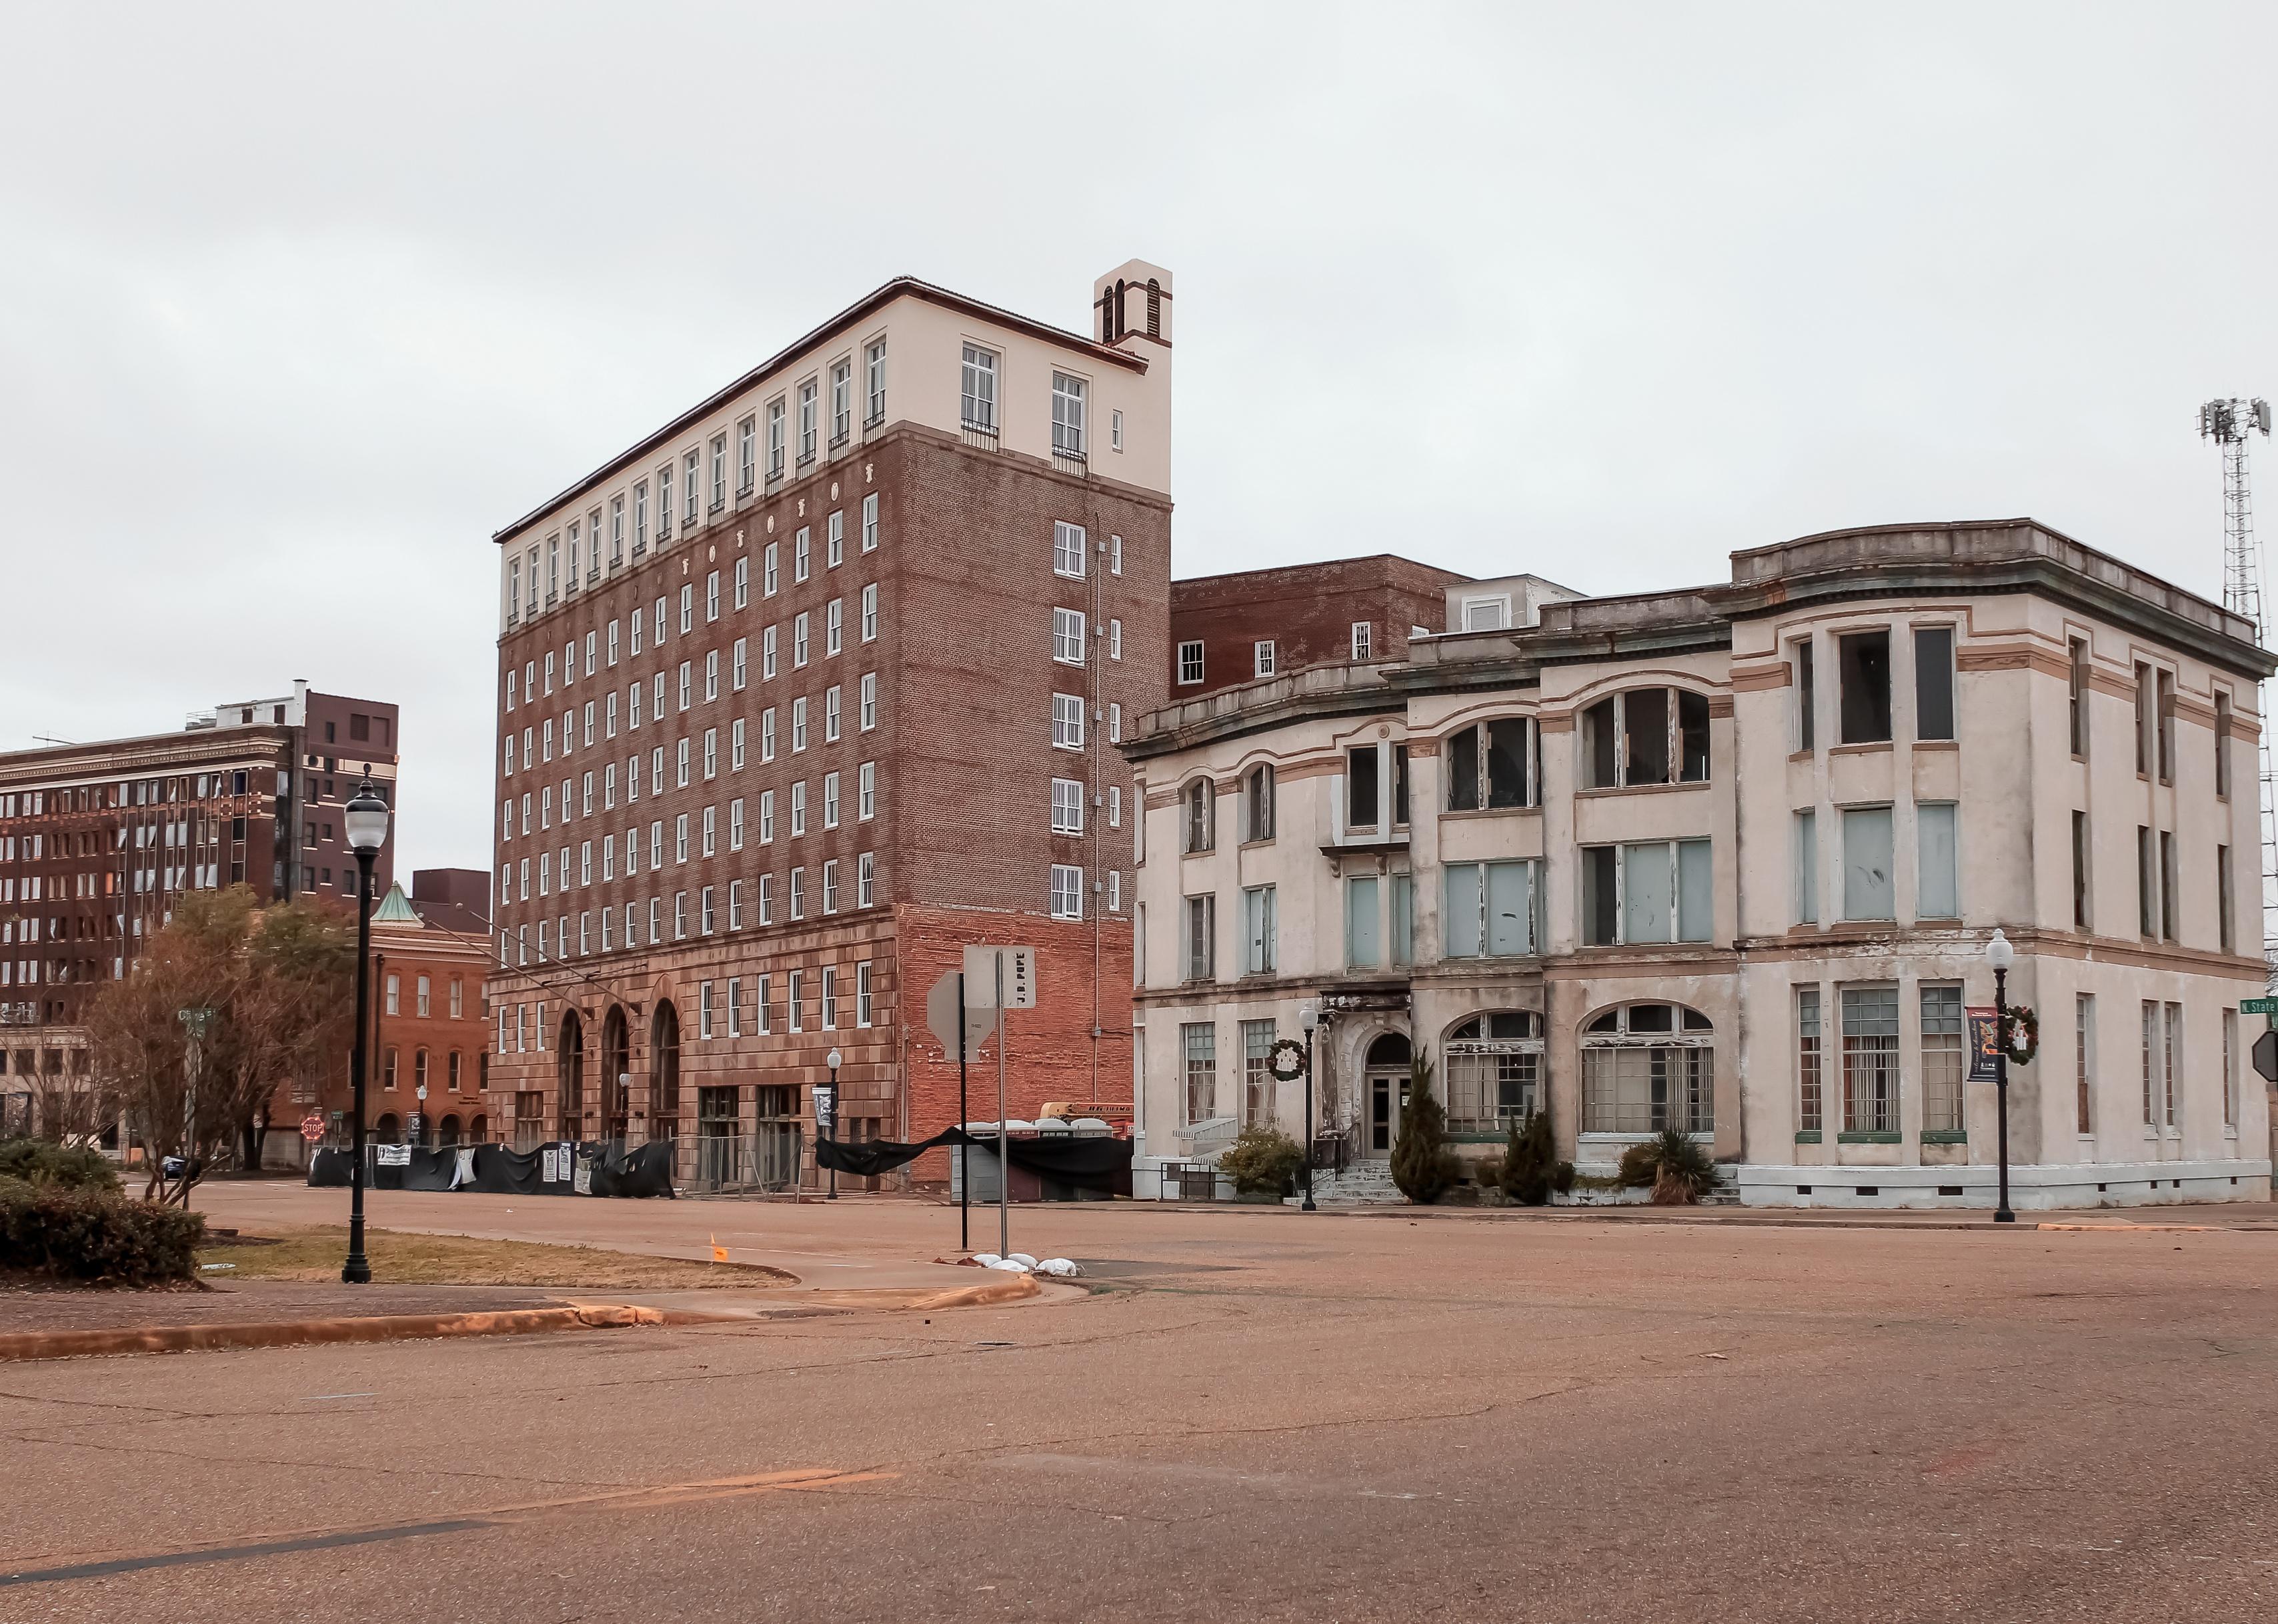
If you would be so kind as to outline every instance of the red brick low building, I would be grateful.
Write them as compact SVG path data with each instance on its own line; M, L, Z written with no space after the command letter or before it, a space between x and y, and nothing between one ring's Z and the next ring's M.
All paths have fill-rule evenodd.
M1448 591L1471 577L1389 554L1173 581L1170 591L1170 662L1166 679L1173 703L1319 666L1402 660L1413 635L1435 635L1446 629Z

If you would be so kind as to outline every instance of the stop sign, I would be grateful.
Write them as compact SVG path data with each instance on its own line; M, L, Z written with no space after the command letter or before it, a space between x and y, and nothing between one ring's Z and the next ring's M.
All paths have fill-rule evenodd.
M2266 1031L2256 1039L2251 1050L2252 1064L2255 1069L2267 1082L2278 1083L2278 1031Z
M304 1117L300 1125L300 1132L305 1141L312 1144L323 1138L325 1131L325 1120L321 1115L313 1112Z

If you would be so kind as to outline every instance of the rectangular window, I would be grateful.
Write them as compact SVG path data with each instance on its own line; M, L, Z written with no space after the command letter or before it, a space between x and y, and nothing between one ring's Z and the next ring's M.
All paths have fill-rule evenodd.
M1180 643L1178 652L1178 682L1182 685L1198 684L1204 681L1204 644L1198 640Z
M1190 1124L1212 1120L1216 1115L1215 1075L1215 1025L1211 1023L1188 1023L1181 1026L1183 1060L1185 1120Z
M1890 634L1887 629L1844 635L1838 638L1841 717L1841 740L1845 743L1890 742L1892 737L1891 703Z
M1793 812L1792 823L1793 918L1798 924L1817 923L1818 879L1816 810L1805 810Z
M1920 1039L1923 1083L1923 1126L1925 1133L1962 1133L1966 1125L1963 1114L1964 1031L1961 987L1957 984L1925 984L1920 987Z
M2177 939L2177 894L2178 890L2175 843L2174 834L2162 830L2159 835L2160 869L2160 934L2163 940L2173 941Z
M2135 664L2135 750L2136 771L2140 775L2149 775L2152 752L2153 728L2152 713L2154 684L2152 668L2147 661Z
M1055 607L1053 611L1052 652L1054 660L1062 664L1080 666L1085 663L1085 614L1080 611Z
M796 920L805 918L805 885L803 866L794 866L790 872L788 899L790 918Z
M2076 1132L2084 1137L2093 1132L2092 1108L2095 1075L2095 998L2083 993L2075 997L2075 1109Z
M747 495L753 490L756 481L757 451L756 420L747 416L740 421L737 427L738 477L738 495Z
M2159 780L2163 785L2174 782L2175 758L2175 736L2176 696L2175 674L2161 668L2156 677L2157 728L2157 756Z
M2182 1010L2180 1003L2169 1003L2166 1005L2165 1050L2163 1060L2163 1125L2171 1133L2179 1128L2179 1093L2183 1075L2183 1043Z
M1380 819L1380 751L1372 744L1348 750L1346 764L1346 823L1349 829L1375 829Z
M787 1030L796 1033L804 1029L803 972L795 970L788 972L786 998ZM795 908L793 917L798 917Z
M1051 781L1051 831L1059 835L1080 835L1083 829L1084 786L1079 782L1056 778Z
M1954 919L1960 916L1957 850L1957 805L1953 803L1919 803L1916 808L1918 839L1918 916L1924 919Z
M2233 722L2232 699L2228 692L2218 692L2214 698L2215 718L2213 734L2215 791L2218 797L2227 798L2230 792L2230 734Z
M2071 814L2073 921L2075 928L2088 929L2091 922L2090 895L2090 876L2091 872L2087 812L2075 809Z
M1367 661L1372 659L1372 621L1355 621L1349 626L1350 658L1357 662Z
M793 670L802 668L808 663L810 645L810 616L808 612L801 612L793 618L791 662ZM799 578L804 580L803 571Z
M865 908L872 906L875 897L875 857L873 853L865 852L859 855L857 871L857 907Z
M1243 949L1243 972L1247 974L1273 974L1277 969L1278 951L1275 887L1268 886L1246 888L1242 894L1244 944Z
M868 731L875 728L877 718L876 695L877 691L876 673L863 673L858 690L858 727L860 731Z
M1586 943L1591 945L1708 941L1713 934L1714 890L1710 844L1706 839L1583 849L1583 896Z
M963 427L993 434L998 427L997 399L997 355L973 345L965 345L962 351L960 408Z
M835 510L829 515L826 523L826 568L837 568L844 562L844 510Z
M1271 640L1257 640L1253 643L1253 677L1259 679L1267 678L1275 675L1275 644Z
M1086 381L1056 371L1052 374L1052 449L1055 454L1078 460L1086 456Z
M786 407L782 398L768 403L767 410L768 477L772 481L780 479L784 473L786 445Z
M1798 1129L1815 1135L1823 1131L1823 1088L1821 995L1818 987L1797 987L1794 991L1798 1046Z
M1082 750L1084 739L1084 713L1082 698L1079 696L1055 694L1053 698L1053 744L1056 748Z
M880 542L879 494L874 492L864 496L861 507L861 551L866 553L875 551Z
M870 820L875 814L875 763L867 761L860 764L858 774L858 820Z
M1919 740L1939 741L1954 739L1954 630L1949 626L1916 628L1913 636L1915 684L1915 737Z
M1792 644L1795 677L1794 737L1798 752L1810 752L1816 749L1816 685L1813 641L1807 637Z
M1279 1127L1275 1102L1276 1082L1268 1065L1277 1037L1275 1023L1271 1019L1241 1021L1238 1027L1242 1050L1243 1076L1242 1121L1245 1126Z
M1509 717L1480 723L1448 736L1445 753L1449 812L1521 807L1536 804L1534 762L1535 723L1529 718Z
M2152 829L2139 825L2137 861L2139 897L2139 934L2147 937L2154 936L2158 914L2158 873Z
M2236 949L2235 922L2233 870L2230 847L2224 845L2217 848L2217 872L2219 943L2222 952L2232 955Z
M1507 861L1481 864L1451 864L1443 867L1443 956L1450 957L1528 956L1539 950L1539 861Z
M793 838L803 836L806 832L806 781L799 780L791 783L790 794L789 832Z
M1895 888L1893 878L1892 809L1886 806L1845 809L1842 813L1844 896L1844 918L1850 920L1895 919Z
M879 629L879 588L875 583L864 585L862 591L860 603L860 637L865 644L877 638Z
M866 427L882 423L885 414L886 347L883 339L870 343L866 351L865 368Z
M1844 1082L1844 1132L1850 1133L1896 1134L1900 1125L1899 991L1895 986L1846 986L1842 990Z
M820 1027L823 1030L836 1030L837 1023L837 968L831 964L821 967L819 1004Z
M2223 1122L2227 1127L2236 1128L2238 1119L2238 1079L2237 1066L2239 1028L2238 1010L2226 1007L2221 1012L2221 1044Z
M832 684L826 690L824 710L824 739L826 743L837 741L841 737L842 690L839 685Z
M1375 876L1349 878L1346 884L1346 966L1357 969L1374 968L1382 962L1380 883Z
M2088 755L2090 736L2088 703L2090 692L2089 644L2084 638L2069 639L2068 721L2070 752L2075 758L2085 759Z
M851 361L842 360L833 365L830 374L830 443L835 446L850 438L852 423L852 370Z
M1054 530L1053 570L1056 575L1082 580L1086 575L1086 532L1083 526L1056 521Z
M814 459L817 451L820 400L819 387L815 380L810 379L799 385L797 391L798 460L801 467Z
M858 1028L868 1028L873 1023L872 964L869 960L857 961L855 968L856 1008L855 1024Z
M1184 980L1204 981L1214 978L1214 895L1185 897L1185 933L1183 947Z
M793 699L791 710L791 748L793 753L803 752L808 746L808 700L803 696Z
M1108 739L1111 743L1121 743L1120 703L1111 703L1108 708Z
M1051 917L1059 919L1076 920L1083 918L1083 870L1079 866L1052 865L1051 878Z
M2147 1129L2158 1126L2158 1102L2162 1092L2160 1073L2164 1052L2160 1034L2160 1004L2148 1000L2141 1003L2142 1098L2143 1124Z

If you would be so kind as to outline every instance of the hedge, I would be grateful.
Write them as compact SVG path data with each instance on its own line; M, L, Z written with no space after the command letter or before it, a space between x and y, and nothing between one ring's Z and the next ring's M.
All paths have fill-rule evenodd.
M115 1193L121 1188L119 1176L111 1162L97 1150L86 1147L65 1147L54 1142L28 1138L0 1139L0 1178L88 1188Z
M196 1276L195 1253L205 1234L203 1216L88 1189L0 1178L0 1269L84 1283L140 1285L194 1279Z

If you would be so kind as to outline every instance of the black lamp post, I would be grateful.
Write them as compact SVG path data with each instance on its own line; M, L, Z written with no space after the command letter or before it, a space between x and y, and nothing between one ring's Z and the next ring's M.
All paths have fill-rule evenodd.
M1996 978L1995 1077L1998 1110L1999 1194L1994 1223L2015 1223L2009 1201L2008 1176L2008 1048L2006 976L2014 961L2014 949L1998 926L1986 946L1986 958Z
M1309 1002L1300 1006L1299 1023L1304 1035L1304 1088L1303 1181L1302 1211L1317 1211L1313 1194L1311 1173L1314 1150L1313 1096L1313 1044L1319 1017L1317 1005Z
M389 813L386 803L377 795L367 774L343 811L346 836L358 864L358 911L355 1004L356 1027L351 1058L352 1111L352 1154L349 1251L340 1275L344 1284L367 1284L372 1277L364 1248L365 1105L369 1015L370 922L374 862L387 833Z
M830 1076L831 1111L831 1127L834 1139L839 1113L837 1073L843 1059L842 1052L835 1047L827 1054L826 1062ZM835 1201L837 1194L836 1183L837 1169L835 1163L830 1170L827 1199Z

